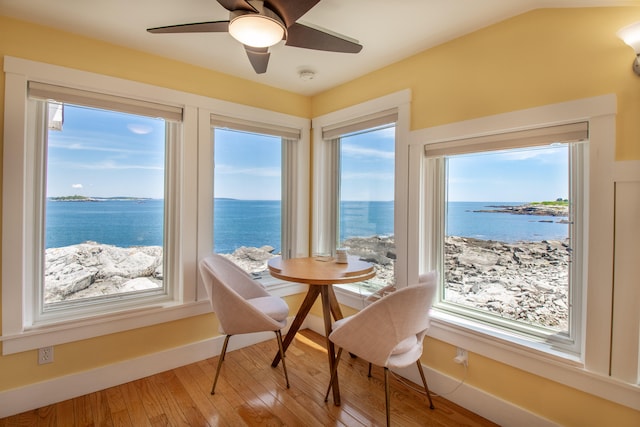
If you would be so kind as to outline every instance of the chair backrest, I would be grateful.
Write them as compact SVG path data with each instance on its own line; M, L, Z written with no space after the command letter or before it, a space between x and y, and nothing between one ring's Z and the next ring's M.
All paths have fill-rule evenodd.
M420 277L420 283L398 290L387 295L357 313L341 324L339 323L329 338L339 346L379 366L385 366L388 359L394 349L400 342L413 336L421 341L429 325L429 313L437 287L437 273L433 272Z
M280 329L282 325L250 304L247 300L255 298L268 297L269 293L247 273L231 261L219 254L211 254L203 259L200 263L200 272L212 306L220 323L221 330L229 335Z

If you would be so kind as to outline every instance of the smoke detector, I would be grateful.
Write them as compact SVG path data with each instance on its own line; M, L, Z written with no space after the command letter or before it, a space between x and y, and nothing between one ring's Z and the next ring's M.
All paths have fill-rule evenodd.
M316 74L314 71L310 70L302 70L299 72L299 76L301 80L308 81L312 80L315 78Z

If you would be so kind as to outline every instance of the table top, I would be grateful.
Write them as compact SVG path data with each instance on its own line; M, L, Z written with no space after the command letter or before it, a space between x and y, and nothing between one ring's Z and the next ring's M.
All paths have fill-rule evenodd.
M347 263L337 263L334 258L318 256L319 257L293 258L284 260L280 257L273 258L268 261L268 267L272 276L278 278L285 280L312 285L324 285L353 283L373 278L376 274L372 264L361 260L358 257L349 255Z

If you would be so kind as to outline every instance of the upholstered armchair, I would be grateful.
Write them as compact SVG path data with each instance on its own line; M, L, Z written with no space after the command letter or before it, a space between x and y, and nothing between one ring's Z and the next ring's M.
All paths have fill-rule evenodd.
M352 316L336 321L329 338L339 349L336 363L333 370L330 383L325 398L326 402L335 377L343 349L373 364L384 368L386 414L387 426L390 422L389 369L406 367L416 362L431 409L434 408L420 360L423 350L423 340L429 326L429 313L437 285L437 273L432 272L420 276L418 284L397 290L383 297Z
M257 332L272 331L276 334L285 377L286 387L289 388L289 384L282 342L281 329L286 326L289 307L282 298L272 296L257 282L247 273L230 260L218 254L212 254L203 259L200 263L200 272L213 309L219 321L220 331L226 335L218 363L211 394L215 394L215 389L222 364L224 360L229 339L233 335Z

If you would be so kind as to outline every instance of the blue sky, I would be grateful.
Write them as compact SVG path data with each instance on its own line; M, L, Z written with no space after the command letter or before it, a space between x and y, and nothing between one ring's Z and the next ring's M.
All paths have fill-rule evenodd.
M394 196L395 146L394 137L395 127L391 127L384 129L343 137L341 141L341 199L348 201L392 201Z
M79 195L98 197L120 196L162 198L164 175L164 121L120 113L93 110L66 105L63 131L49 131L47 193L48 197ZM566 148L548 148L506 153L496 153L488 155L458 156L449 162L450 201L536 201L566 198L568 185ZM279 138L226 130L216 130L215 196L251 200L280 200L281 151ZM394 153L393 128L388 128L342 138L341 200L393 200Z
M524 202L545 201L568 197L568 161L567 146L563 147L546 147L504 152L457 156L449 159L448 168L449 191L448 201L469 201Z
M119 196L163 198L164 164L164 120L155 119L120 113L102 111L96 115L96 110L65 105L63 131L49 131L48 157L47 196L52 197L78 195L97 197L110 197Z
M231 198L249 200L281 200L281 145L280 138L270 136L250 134L243 132L221 129L216 129L214 136L215 142L214 151L215 160L214 195L219 198Z

